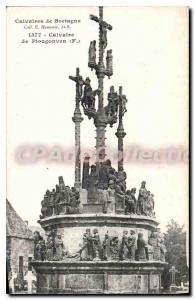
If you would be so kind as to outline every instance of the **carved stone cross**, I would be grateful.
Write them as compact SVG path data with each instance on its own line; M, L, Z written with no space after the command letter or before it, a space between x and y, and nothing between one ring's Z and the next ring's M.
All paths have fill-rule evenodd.
M99 19L97 16L91 15L90 14L90 19L98 23L99 25L99 65L102 66L103 64L103 60L104 50L107 46L107 30L112 30L112 26L103 20L103 7L99 7Z
M84 81L81 75L80 74L79 68L76 68L76 76L69 76L69 79L74 81L75 83L76 81L76 105L77 109L79 107L79 103L82 96L83 91L82 90L82 86L83 88Z
M99 23L100 26L106 28L104 29L112 30L112 26L103 20L103 7L99 7L99 19L97 16L91 15L90 14L90 19L98 23Z
M175 267L176 266L172 266L170 270L169 271L171 274L171 285L175 285L175 274L179 272Z

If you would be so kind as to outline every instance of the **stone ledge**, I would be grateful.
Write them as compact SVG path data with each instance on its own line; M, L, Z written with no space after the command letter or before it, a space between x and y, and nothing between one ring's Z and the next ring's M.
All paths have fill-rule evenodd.
M137 274L142 273L155 273L163 270L167 264L166 262L158 261L103 261L54 261L42 261L44 262L37 261L33 261L32 264L36 271L40 272L55 273L57 270L57 273L75 273L89 272L94 271L100 273L105 272L124 273L122 272L129 273L127 274L137 272Z
M105 226L112 227L130 227L145 228L151 230L155 229L159 223L155 219L145 216L134 215L128 216L130 215L116 214L113 215L109 214L95 214L89 213L91 214L58 215L39 220L38 222L43 228L47 228L47 227L52 225L60 227L87 227L94 226L101 227Z

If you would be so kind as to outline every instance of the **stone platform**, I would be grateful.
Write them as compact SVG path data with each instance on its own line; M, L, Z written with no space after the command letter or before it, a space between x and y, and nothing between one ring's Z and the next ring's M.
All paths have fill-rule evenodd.
M158 226L158 222L153 218L147 216L139 215L110 214L96 213L81 213L83 214L57 215L39 220L39 222L43 229L47 231L51 228L56 229L61 236L66 250L72 255L72 259L67 257L60 261L34 261L33 266L37 272L38 286L38 293L41 294L131 294L157 294L160 292L161 280L161 275L166 263L158 260L133 261L125 260L126 261L115 260L103 261L104 260L82 261L74 255L81 247L83 235L88 227L92 231L96 228L100 237L100 242L102 243L106 233L113 237L117 236L121 240L124 230L130 231L132 228L135 232L135 236L142 232L146 244L151 233L154 232Z
M37 278L38 282L38 294L119 294L157 294L160 292L161 280L161 274L166 264L160 261L156 262L118 261L97 261L88 262L76 261L74 262L70 261L51 262L46 261L42 262L33 262L33 266L38 274Z

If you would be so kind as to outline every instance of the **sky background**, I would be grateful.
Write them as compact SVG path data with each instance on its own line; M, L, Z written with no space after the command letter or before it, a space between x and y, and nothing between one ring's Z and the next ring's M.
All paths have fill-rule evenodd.
M7 28L7 177L7 195L8 199L22 218L29 221L30 225L35 225L40 213L41 203L46 189L53 189L58 181L58 176L62 175L66 184L72 186L74 182L74 165L47 163L43 160L38 163L21 165L15 161L15 153L17 148L23 144L44 145L50 148L59 144L64 149L74 146L74 125L72 118L74 107L75 90L73 82L68 79L68 75L74 75L76 67L80 67L81 73L84 78L90 76L93 89L97 88L97 83L95 75L87 66L89 42L98 38L98 28L96 23L89 20L89 14L97 14L99 10L95 7L69 8L65 7L53 8L22 7L8 9ZM188 8L168 7L105 7L104 12L105 20L113 25L113 30L108 33L108 49L113 49L114 65L114 74L110 80L105 79L105 97L111 85L117 87L122 85L128 100L127 108L128 112L124 118L124 127L127 134L124 140L124 146L135 145L142 149L149 148L156 149L182 146L188 148ZM124 166L127 173L127 182L128 188L135 187L139 189L141 181L146 180L147 188L154 193L156 216L163 230L171 217L181 224L188 224L188 165L183 163L177 164L158 163L154 164L129 163ZM23 44L19 42L27 34L22 25L14 23L17 18L38 18L81 19L81 23L72 26L72 30L82 41L78 44ZM81 143L83 147L95 147L95 128L92 121L85 118L81 125ZM117 141L115 134L117 126L115 124L112 129L107 127L106 140L107 145L116 149ZM51 29L47 32L56 32Z

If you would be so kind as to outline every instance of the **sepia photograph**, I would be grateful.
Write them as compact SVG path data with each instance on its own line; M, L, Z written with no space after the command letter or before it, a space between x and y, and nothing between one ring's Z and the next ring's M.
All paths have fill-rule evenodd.
M7 140L6 245L7 293L13 295L58 295L62 294L81 295L190 295L190 283L189 231L190 224L189 173L189 50L190 11L188 6L7 6L6 13L6 56L7 77L6 82L7 123L6 136Z

